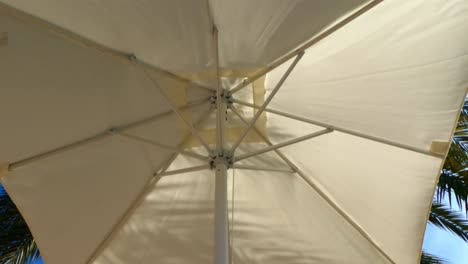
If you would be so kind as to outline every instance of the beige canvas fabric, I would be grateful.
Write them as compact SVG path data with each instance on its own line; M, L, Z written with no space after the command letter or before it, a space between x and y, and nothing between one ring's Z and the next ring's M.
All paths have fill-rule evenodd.
M295 120L269 112L263 115L256 127L265 137L252 130L236 152L236 157L267 147L267 141L277 144L331 127L334 131L281 149L280 155L270 152L234 163L244 168L229 169L230 240L232 263L418 263L430 203L446 149L434 150L434 144L445 145L449 142L468 84L468 4L465 0L443 1L434 0L342 1L224 1L144 1L0 0L0 36L8 36L0 47L0 162L3 166L1 181L27 221L47 264L116 263L213 263L214 173L208 166L209 156L197 134L214 149L216 131L211 89L215 87L217 69L224 89L231 89L247 77L267 68L306 42L314 41L271 102L269 108L296 116L311 123ZM294 57L253 84L235 94L235 99L257 104L264 102L292 61ZM240 118L227 110L228 143L233 144L246 126ZM204 169L157 178L154 173L203 166ZM234 103L242 116L249 121L255 113L251 107ZM216 59L213 22L218 30L219 65ZM174 154L176 148L190 151L192 157ZM120 129L147 142L118 135ZM183 107L180 113L174 113L171 107ZM192 156L207 157L204 161Z

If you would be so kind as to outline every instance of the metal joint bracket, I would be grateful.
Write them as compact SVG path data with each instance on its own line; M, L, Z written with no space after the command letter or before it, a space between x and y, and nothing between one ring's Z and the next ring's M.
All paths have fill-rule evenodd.
M215 107L216 107L217 97L217 93L216 91L212 91L211 93L210 100L210 104L214 106Z
M234 100L230 91L223 89L221 92L221 100L226 104L229 109L234 102ZM216 109L217 105L217 95L216 91L212 91L210 99L210 102Z
M134 62L138 62L138 59L135 54L128 54L127 57L129 61Z
M214 156L210 156L209 161L209 165L211 169L215 169L217 164L222 163L226 164L227 168L233 168L234 160L233 156L227 151L224 151Z
M231 93L227 90L224 91L225 96L225 98L224 96L226 102L227 108L231 108L232 104L233 106L234 100Z
M8 175L11 170L10 165L10 164L6 163L8 164L0 164L0 179Z

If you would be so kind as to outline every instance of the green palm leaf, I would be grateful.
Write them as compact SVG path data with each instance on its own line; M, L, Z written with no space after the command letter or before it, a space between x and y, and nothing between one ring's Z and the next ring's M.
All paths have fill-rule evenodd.
M9 264L25 264L32 263L39 258L39 251L27 225L13 202L0 185L0 263Z
M465 102L458 121L456 130L454 135L452 141L440 178L436 194L436 199L438 203L441 203L445 196L447 197L450 205L452 205L452 197L455 197L456 202L461 209L463 204L468 215L468 102Z
M463 218L459 216L459 214L455 212L451 209L441 204L434 200L431 210L429 220L430 223L438 227L442 228L451 232L468 243L468 221Z
M423 251L422 253L421 260L420 264L442 264L446 263L445 260L442 259L436 256L435 256Z

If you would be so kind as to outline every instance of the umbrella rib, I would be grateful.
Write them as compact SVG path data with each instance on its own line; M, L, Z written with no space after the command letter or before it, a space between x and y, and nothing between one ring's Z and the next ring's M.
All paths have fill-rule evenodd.
M274 149L275 153L287 164L291 167L291 169L295 172L313 189L339 214L355 229L374 247L388 260L392 263L397 264L396 263L368 234L343 210L330 199L328 197L320 188L309 179L305 175L299 168L278 149ZM262 133L258 129L254 127L255 132L262 138L267 145L274 146L269 139ZM233 112L237 112L235 109Z
M169 150L176 152L176 153L192 157L202 161L208 161L208 158L199 154L194 152L188 151L169 145L152 140L134 135L127 133L119 131L110 131L113 133L120 136L131 139L138 142L142 142L151 145Z
M34 162L39 161L54 155L88 144L109 137L113 135L112 131L124 131L158 120L170 115L174 112L171 110L134 122L104 131L89 137L55 148L32 156L19 160L13 162L8 165L8 170L12 171L18 168ZM208 101L209 99L206 98L195 103L189 104L180 108L181 109L188 109L199 105Z
M266 108L265 111L274 114L289 118L311 124L331 129L347 134L363 138L381 143L392 146L427 155L439 158L444 158L444 155L443 155L426 150L421 149L403 144L380 138L368 135L350 130L332 125L327 124L322 122L316 121L303 117L280 111L269 108ZM246 106L258 109L262 106L256 105L236 99L232 99L235 103Z
M138 127L160 119L168 116L174 113L170 110L159 114L154 115L144 119L124 125L115 127L115 129L120 131L124 131ZM188 110L193 108L204 104L210 102L211 98L212 97L206 97L201 99L193 101L179 108L181 111L184 110Z
M209 164L205 164L205 165L196 166L180 169L172 170L159 173L156 173L152 176L159 177L163 177L173 175L180 174L197 171L203 170L210 169L210 165Z
M252 120L250 122L246 129L243 132L243 133L234 144L231 150L233 154L237 148L243 140L247 135L266 108L281 87L282 85L295 67L304 54L304 52L300 52L296 57L282 77L276 85L263 104L256 113Z
M289 159L279 150L277 150L284 162L288 163L290 166L295 168L296 173L302 178L307 185L316 191L320 196L324 200L340 215L374 247L381 254L391 263L396 264L396 263L374 240L360 225L356 223L352 217L350 216L327 196L313 181L308 178L302 170L301 170ZM267 144L271 144L272 142L266 141Z
M183 114L176 105L172 102L170 100L157 81L153 79L146 69L142 68L143 71L147 78L152 82L154 87L159 91L163 98L173 111L191 132L205 148L208 152L211 155L212 151L208 145L198 132L194 127L192 123L185 118Z
M229 230L229 226L227 190L227 159L222 162L225 150L226 144L227 103L223 89L221 85L219 59L219 45L218 32L210 6L209 0L206 1L210 21L212 28L212 38L214 50L216 87L216 153L215 160L222 160L219 162L214 162L215 186L214 215L214 244L213 261L217 264L227 264L230 262L229 257L232 256L232 248Z
M262 168L257 166L253 166L238 164L234 164L233 167L235 169L249 170L258 171L280 172L287 173L293 173L296 171L291 168L274 168L266 167Z
M144 188L134 200L128 208L108 232L101 242L92 253L88 259L85 263L91 264L108 245L118 232L130 218L130 217L137 209L142 203L148 194L152 191L154 187L162 177L158 176L166 172L166 171L178 156L178 153L174 153L165 161L158 172L154 173L152 177L147 181ZM204 122L209 115L211 108L196 122L195 127L196 127ZM192 138L192 134L188 133L190 134L186 135L178 147L181 148Z
M8 169L9 171L13 171L21 167L47 158L54 155L88 144L111 136L108 130L105 131L86 138L52 149L35 155L19 160L13 162L9 164Z
M275 61L269 66L250 77L244 80L237 85L231 90L231 94L233 94L248 86L250 84L262 76L270 72L290 59L295 56L299 54L317 43L327 37L341 28L352 21L383 1L384 0L374 0L362 7L358 10L344 19L329 28L322 33L313 38L305 43L295 50L281 57Z
M41 28L53 33L74 44L82 47L95 50L101 53L120 60L126 63L132 63L135 59L135 55L123 52L98 43L66 29L30 14L15 8L4 3L0 3L0 9L1 13L17 19L21 21ZM140 62L145 68L156 71L170 77L183 82L194 84L193 88L198 88L203 90L212 91L215 89L200 84L196 84L192 81L169 71L155 66L148 63Z
M197 130L199 125L200 126L210 115L210 113L213 109L213 107L210 107L206 112L202 114L200 118L194 125L194 126ZM157 172L155 173L159 173L164 172L172 163L177 157L179 155L178 153L174 153L166 162L164 166L161 166L161 169ZM187 144L188 141L192 139L193 135L189 133L183 140L183 142L177 147L182 148Z
M268 152L294 144L310 139L316 137L333 132L333 129L326 128L326 129L312 133L309 134L304 136L289 140L278 144L272 145L256 151L235 157L234 161L238 161L262 154Z
M223 150L225 142L225 128L222 123L226 121L225 118L226 118L225 113L222 112L225 110L222 106L222 100L218 100L223 96L223 90L221 86L220 78L219 59L218 33L218 28L213 24L213 37L215 49L215 60L216 82L216 99L217 97L216 104L217 109L216 120L217 124L216 125L216 131L217 153L221 153ZM209 9L209 4L208 7Z
M248 121L241 115L239 111L234 105L230 105L230 108L233 113L239 117L242 122L246 125L248 125ZM255 126L254 128L254 132L268 145L267 139ZM276 150L272 150L281 158L282 158L282 154L280 153L278 149L274 149ZM288 163L286 163L290 168L291 170L295 172L296 170L295 168ZM233 165L236 166L235 162Z

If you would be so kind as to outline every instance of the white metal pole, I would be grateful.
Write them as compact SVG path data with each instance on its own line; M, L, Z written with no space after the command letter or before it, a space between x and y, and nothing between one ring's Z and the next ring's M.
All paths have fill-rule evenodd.
M213 30L213 38L216 49L215 51L217 84L216 91L217 123L216 126L217 131L216 136L217 136L215 168L215 221L214 240L215 244L214 251L214 264L229 264L229 250L228 215L227 170L228 162L225 156L226 138L226 118L227 104L224 92L220 84L218 48L218 30L214 25Z
M215 195L215 260L214 264L228 264L228 218L227 185L227 164L224 162L217 162L216 166Z

